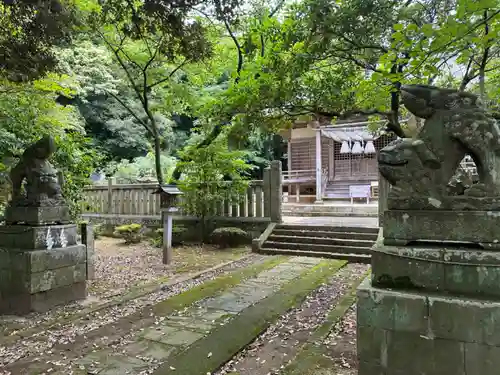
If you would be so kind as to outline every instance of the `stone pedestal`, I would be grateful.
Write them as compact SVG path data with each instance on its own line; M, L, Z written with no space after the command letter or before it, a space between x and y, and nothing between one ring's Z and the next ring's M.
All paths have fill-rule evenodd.
M57 305L66 303L86 297L87 261L87 253L85 244L77 244L76 225L72 224L65 225L43 226L6 225L0 227L0 314L24 314L34 311L40 312L45 311Z
M405 221L396 222L395 217L403 218L404 212L387 211L385 216L384 227L372 252L372 276L359 287L357 309L359 375L492 375L497 373L500 363L500 251L481 244L488 243L495 244L493 239L495 235L489 221L478 219L490 215L495 223L495 215L470 211L462 215L477 218L467 227L460 218L453 228L451 214L447 220L446 212L436 212L435 220L423 222L422 216L430 216L429 212L407 212ZM454 241L438 242L446 233L447 226L453 239L453 233L458 234ZM396 246L386 245L395 237L403 240L407 245ZM466 242L459 242L458 228L463 229ZM386 230L391 234L388 242L385 236ZM438 221L438 214L443 214L443 221ZM427 228L419 232L417 228Z
M455 296L434 294L421 291L408 291L383 289L372 286L370 281L366 280L358 289L357 325L358 329L357 341L359 362L358 375L498 375L500 363L500 302L488 300L465 298Z
M66 224L71 223L69 207L64 205L58 206L30 207L32 206L12 206L8 205L6 209L5 214L5 220L7 224L43 225L54 224Z

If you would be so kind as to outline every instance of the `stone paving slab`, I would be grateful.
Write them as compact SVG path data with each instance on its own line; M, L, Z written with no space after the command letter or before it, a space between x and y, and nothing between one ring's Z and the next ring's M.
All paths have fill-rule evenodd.
M128 356L124 354L115 353L110 349L104 350L89 354L78 362L79 364L84 365L90 369L86 370L88 374L108 375L123 375L127 373L137 373L149 365L147 363L133 356Z
M173 354L190 346L197 341L203 338L217 327L231 320L235 315L273 294L280 288L299 276L304 272L321 262L320 258L310 259L302 257L296 257L278 265L272 269L261 273L254 278L246 280L225 292L217 296L209 298L180 312L161 319L153 326L144 330L135 341L121 349L122 354L117 354L110 353L109 349L87 355L76 363L88 367L95 362L99 362L98 371L91 374L108 375L136 374L150 366L154 361L165 361Z

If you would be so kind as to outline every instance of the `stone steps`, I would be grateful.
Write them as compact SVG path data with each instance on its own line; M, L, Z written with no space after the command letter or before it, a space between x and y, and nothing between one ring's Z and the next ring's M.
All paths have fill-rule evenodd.
M359 263L364 263L369 264L371 261L371 255L369 254L356 253L336 252L311 251L305 250L281 249L275 248L262 248L259 252L263 254L276 255L304 256L313 257L328 258L332 259L345 260L350 262Z
M336 232L329 231L315 230L301 230L279 229L275 229L271 235L296 236L312 237L316 238L320 237L323 238L346 239L350 239L355 238L360 240L371 241L375 241L377 237L377 233L344 232L340 230Z
M296 255L331 258L363 263L370 262L371 256L371 249L377 238L378 232L378 228L364 227L340 227L322 226L290 225L282 224L276 226L257 251L261 253L270 254Z
M373 241L364 239L343 238L329 237L319 237L319 238L312 233L308 236L286 235L279 235L272 233L268 238L268 243L281 243L306 244L313 243L316 245L327 245L333 247L339 246L344 247L369 248L373 245Z
M378 205L372 202L369 204L363 203L351 205L346 203L340 204L301 204L287 203L283 204L282 210L283 216L305 216L316 217L320 216L333 217L376 217L378 214Z

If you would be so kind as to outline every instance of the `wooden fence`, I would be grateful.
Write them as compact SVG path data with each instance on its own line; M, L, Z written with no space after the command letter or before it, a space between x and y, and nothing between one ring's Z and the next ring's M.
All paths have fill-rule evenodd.
M161 215L160 200L160 195L155 193L159 187L156 183L138 184L113 184L111 180L105 185L96 185L85 188L85 198L82 204L83 217L130 216L147 217L157 217ZM281 164L273 163L271 167L264 171L264 180L250 181L246 193L232 201L225 201L213 209L216 218L244 218L271 221L281 221ZM180 210L179 215L187 216Z
M158 185L154 183L140 184L110 184L102 186L93 186L85 188L85 199L82 203L82 208L84 213L95 213L119 215L161 215L160 200L160 196L154 193L158 190ZM256 181L250 181L246 194L240 197L233 202L227 201L221 202L220 206L214 208L215 213L220 216L235 217L262 217L269 216L268 211L270 201L265 199L264 186L264 181L258 180ZM182 196L178 199L182 203ZM179 212L182 212L182 207Z

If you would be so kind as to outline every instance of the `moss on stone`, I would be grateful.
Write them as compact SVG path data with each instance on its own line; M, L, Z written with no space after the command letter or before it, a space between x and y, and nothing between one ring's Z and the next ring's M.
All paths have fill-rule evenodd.
M198 341L185 351L169 359L168 364L162 366L155 371L153 375L182 374L201 374L212 373L252 341L284 313L304 299L311 291L317 288L336 272L345 265L346 261L323 261L309 269L297 278L288 283L277 292L244 310L223 326L219 327L204 338Z
M215 279L206 282L187 291L172 297L155 305L153 308L154 313L158 315L167 315L174 311L190 305L195 302L204 298L217 294L237 285L247 278L255 277L262 272L271 269L290 258L283 256L269 258L269 259L263 262L238 271L233 272L225 276L221 276Z

